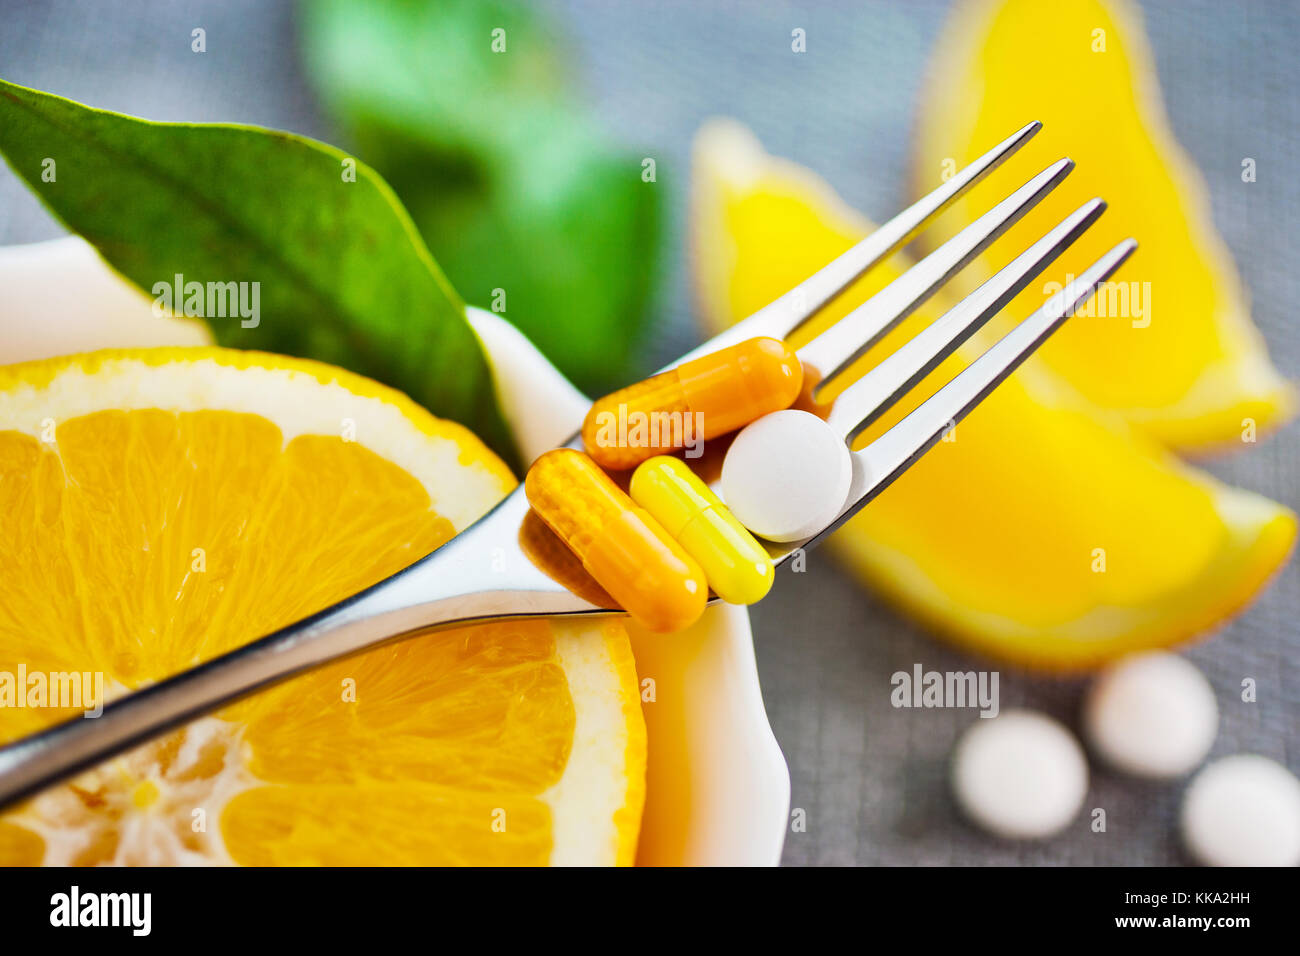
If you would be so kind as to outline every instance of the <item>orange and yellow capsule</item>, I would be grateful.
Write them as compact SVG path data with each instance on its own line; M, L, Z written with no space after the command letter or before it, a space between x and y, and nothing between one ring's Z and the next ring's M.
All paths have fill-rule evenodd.
M704 611L709 589L703 570L655 520L629 498L589 456L573 449L554 449L536 459L525 478L525 493L533 509L579 558L588 572L633 618L648 629L661 632L680 630L695 622Z
M582 436L589 454L599 465L612 470L629 469L654 456L675 451L727 433L769 413L787 408L799 397L803 376L802 366L794 352L779 340L760 336L691 361L602 398L592 406L583 424Z
M747 531L703 481L681 459L659 455L639 465L630 482L631 498L661 524L664 528L703 569L709 585L722 600L735 604L752 604L762 599L772 587L775 567L766 549Z

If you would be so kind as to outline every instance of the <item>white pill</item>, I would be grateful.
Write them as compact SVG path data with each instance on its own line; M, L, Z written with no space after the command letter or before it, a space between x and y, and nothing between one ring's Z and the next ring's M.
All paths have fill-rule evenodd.
M1206 766L1192 781L1184 795L1181 818L1183 837L1190 853L1202 863L1213 866L1300 866L1300 781L1280 764L1262 756L1245 754L1222 758Z
M727 451L721 474L722 498L735 517L753 533L776 542L798 541L819 531L837 516L847 500L852 477L852 459L846 443L825 421L808 412L784 409L761 417L741 430Z
M1051 836L1066 827L1079 813L1088 787L1088 769L1082 746L1064 726L1044 714L1025 710L1012 710L990 719L978 719L960 738L954 751L951 770L954 794L963 811L975 823L998 836L1013 839L1037 839Z
M1213 689L1199 670L1189 661L1172 653L1154 652L1127 657L1099 676L1088 690L1083 709L1084 735L1095 752L1116 769L1142 777L1160 779L1179 777L1192 771L1208 755L1218 729L1218 710Z

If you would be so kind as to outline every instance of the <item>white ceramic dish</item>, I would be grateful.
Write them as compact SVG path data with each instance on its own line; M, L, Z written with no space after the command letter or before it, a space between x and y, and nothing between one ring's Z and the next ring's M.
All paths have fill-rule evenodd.
M789 811L789 771L768 723L759 688L747 612L726 606L710 609L699 624L685 632L667 636L633 631L639 678L652 681L654 701L643 704L649 732L649 772L646 807L638 863L654 865L774 865L779 862ZM207 333L194 323L154 316L149 299L120 279L83 240L73 237L0 250L0 364L98 348L202 344ZM489 355L504 411L528 460L575 433L589 403L515 328L496 315L472 308L469 316Z

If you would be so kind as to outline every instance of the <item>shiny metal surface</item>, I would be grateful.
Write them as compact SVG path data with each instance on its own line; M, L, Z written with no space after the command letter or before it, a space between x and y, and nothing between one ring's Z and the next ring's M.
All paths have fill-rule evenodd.
M162 733L256 691L333 660L431 628L519 616L622 613L584 601L534 565L522 552L518 538L528 507L521 485L487 514L436 551L388 579L313 616L203 664L107 704L97 719L76 718L0 748L0 806L10 804ZM1133 251L1130 239L1116 247L893 428L854 455L855 469L849 504L832 524L804 541L773 548L778 563L814 544L881 492L1043 342ZM848 439L893 402L1032 279L1101 214L1102 204L1096 199L1073 214L918 337L896 362L886 362L838 398L830 416ZM756 335L784 337L805 322L868 269L901 247L940 211L1032 137L1041 124L1031 122L813 276L750 317L674 362L680 362ZM885 290L815 341L817 358L839 370L934 291L1069 173L1070 162L1065 159L1049 167Z

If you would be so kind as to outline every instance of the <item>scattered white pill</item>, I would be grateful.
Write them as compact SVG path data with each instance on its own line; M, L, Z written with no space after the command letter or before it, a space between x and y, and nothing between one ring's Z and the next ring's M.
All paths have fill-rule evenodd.
M993 719L977 719L958 741L952 758L953 791L963 810L973 822L996 835L1013 839L1035 839L1049 837L1066 827L1079 813L1088 787L1088 769L1083 749L1075 738L1062 724L1043 714L1025 710L1010 710Z
M1209 764L1193 779L1183 798L1181 821L1184 840L1191 854L1204 864L1214 866L1300 866L1300 781L1281 765L1263 756L1246 754L1223 758Z
M1099 676L1088 690L1083 709L1083 733L1096 754L1119 770L1145 778L1168 779L1188 774L1208 755L1218 730L1218 710L1214 692L1207 679L1191 662L1177 655L1155 651L1127 657Z
M755 534L776 542L796 541L812 535L831 522L843 508L852 480L852 459L846 443L825 421L810 413L797 410L782 410L763 416L741 430L726 453L721 474L722 499L738 520Z

